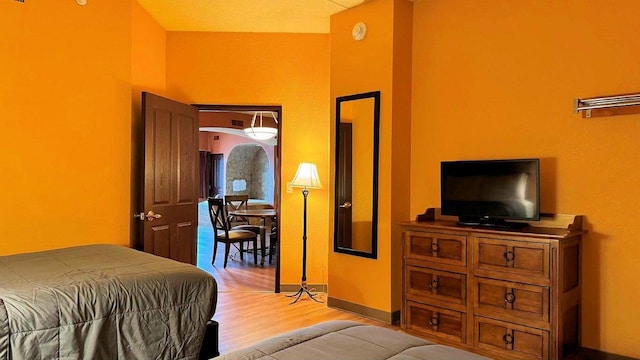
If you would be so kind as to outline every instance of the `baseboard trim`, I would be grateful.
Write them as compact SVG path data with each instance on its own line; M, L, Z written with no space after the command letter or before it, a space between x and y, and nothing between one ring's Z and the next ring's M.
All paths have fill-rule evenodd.
M280 292L296 292L300 289L301 285L299 284L281 284L280 287ZM327 291L327 284L307 284L307 287L313 292L319 292L326 293Z
M389 324L396 324L400 322L400 310L392 312L387 312L362 305L335 298L327 297L327 307L340 309Z
M630 357L608 353L603 352L599 350L592 349L581 347L578 351L566 357L567 360L582 360L586 359L593 360L637 360Z

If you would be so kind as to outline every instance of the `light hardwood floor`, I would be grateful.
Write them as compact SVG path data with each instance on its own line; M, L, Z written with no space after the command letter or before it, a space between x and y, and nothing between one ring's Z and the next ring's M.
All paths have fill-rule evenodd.
M233 258L229 260L226 270L222 267L224 246L220 244L215 264L211 266L212 246L212 229L206 207L201 204L199 211L200 215L198 231L198 250L197 263L198 267L212 274L218 283L218 298L216 311L213 319L219 323L219 351L223 354L249 346L257 342L282 333L328 320L351 320L397 329L398 327L362 317L356 314L326 307L326 294L320 293L317 298L324 303L317 303L305 297L296 303L290 305L292 300L283 293L274 293L275 259L273 265L266 261L264 266L254 265L252 256L245 256L244 262L240 260L237 251L232 251Z
M199 215L198 232L197 255L197 267L213 275L217 280L219 292L233 292L254 291L273 292L275 289L275 257L272 264L268 264L268 256L263 266L253 264L253 254L245 254L244 261L240 260L239 253L236 248L232 246L231 255L226 268L223 268L224 256L224 245L219 243L217 255L214 264L211 263L213 251L213 231L208 212L206 201L199 203L198 213Z
M279 334L299 328L330 320L352 320L399 330L399 327L390 325L343 311L326 307L325 303L317 303L307 298L303 298L295 304L290 304L292 299L283 294L252 292L219 292L217 309L213 319L219 322L219 333L220 353L223 354L246 347L254 343ZM317 298L325 302L326 296L322 292Z

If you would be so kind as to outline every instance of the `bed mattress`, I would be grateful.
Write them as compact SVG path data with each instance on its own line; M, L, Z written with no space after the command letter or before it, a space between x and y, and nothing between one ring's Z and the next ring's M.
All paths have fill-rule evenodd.
M217 293L215 280L208 274L192 266L120 246L112 245L89 245L48 251L0 257L0 360L17 359L197 359L207 323L214 313Z

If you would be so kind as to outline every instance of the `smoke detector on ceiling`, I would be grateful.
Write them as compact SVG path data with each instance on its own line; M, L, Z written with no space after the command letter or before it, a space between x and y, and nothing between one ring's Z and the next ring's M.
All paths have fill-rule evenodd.
M354 25L352 32L352 35L355 40L358 41L362 40L365 37L367 29L365 24L363 22L359 22Z

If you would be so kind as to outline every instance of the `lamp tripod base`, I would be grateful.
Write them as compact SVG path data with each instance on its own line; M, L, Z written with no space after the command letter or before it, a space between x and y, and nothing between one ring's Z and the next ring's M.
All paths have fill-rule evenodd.
M307 294L310 299L314 301L319 303L323 303L323 302L315 298L318 294L316 293L311 293L316 289L309 289L306 284L306 282L302 282L301 285L300 289L294 294L290 295L285 295L288 297L295 298L295 300L290 303L290 305L295 303L299 301L301 298L303 294Z

